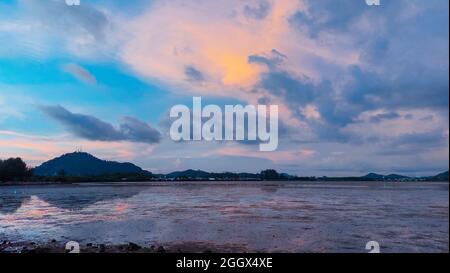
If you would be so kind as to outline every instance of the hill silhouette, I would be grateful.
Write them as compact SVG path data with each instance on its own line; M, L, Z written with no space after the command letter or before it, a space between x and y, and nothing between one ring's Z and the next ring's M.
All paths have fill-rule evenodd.
M431 179L437 181L449 181L449 171L445 171L447 172L444 172L432 177Z
M386 175L374 173L370 173L364 176L346 177L308 177L294 176L282 173L279 173L275 170L264 170L259 173L241 173L225 172L217 173L191 169L183 171L177 171L167 174L154 174L128 162L123 163L112 161L101 160L88 153L82 152L75 152L63 155L48 161L30 171L30 170L20 158L12 158L5 160L0 160L0 181L12 181L61 182L118 181L186 180L285 180L308 181L397 181L401 182L412 181L449 181L449 173L446 171L434 176L410 177L397 174L392 174Z
M388 180L398 180L407 179L411 179L411 177L395 174L384 175L375 173L370 173L366 175L361 177L361 178L369 180L375 180L379 181Z
M82 152L75 152L66 154L48 161L33 169L33 174L39 176L55 176L64 173L64 175L74 176L93 175L120 174L135 174L148 173L139 167L131 163L122 163L111 161L101 160L88 153Z

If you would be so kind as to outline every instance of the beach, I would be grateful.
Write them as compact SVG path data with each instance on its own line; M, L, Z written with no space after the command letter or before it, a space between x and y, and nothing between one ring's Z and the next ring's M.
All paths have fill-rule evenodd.
M0 187L0 252L65 252L65 244L71 240L79 243L81 252L196 252L289 252L294 253L317 252L327 253L344 252L368 252L365 248L367 241L378 241L382 252L448 252L449 211L448 206L448 183L424 182L295 182L272 181L237 182L203 182L92 183L64 185L12 185Z

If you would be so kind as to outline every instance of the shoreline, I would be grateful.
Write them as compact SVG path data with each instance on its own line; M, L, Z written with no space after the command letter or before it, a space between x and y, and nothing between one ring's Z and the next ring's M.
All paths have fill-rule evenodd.
M316 184L323 184L330 183L328 184L350 183L354 184L361 183L371 183L378 184L382 183L397 184L412 184L416 183L435 184L449 184L450 181L373 181L375 180L359 181L346 180L340 181L314 180L306 181L308 180L272 180L274 181L264 180L257 181L241 180L215 181L201 180L187 180L185 181L149 181L117 182L110 182L106 181L104 182L0 182L0 187L15 186L165 186L180 185L178 186L187 185L233 185L237 184L260 185L275 185L281 183L303 184L307 183Z
M150 243L146 245L141 245L131 242L127 244L113 244L91 243L81 243L79 246L79 253L246 253L247 249L243 246L230 244L231 245L215 245L210 243L196 242L187 242L160 244L154 243ZM37 243L32 241L18 242L12 242L6 241L0 242L0 254L9 253L37 253L70 253L70 251L66 249L66 243L55 241L57 240L53 240L46 243Z
M42 243L38 243L31 241L16 242L0 241L0 255L5 254L166 254L198 254L221 253L233 253L237 254L254 253L317 253L317 251L306 251L294 252L291 250L285 250L279 249L275 250L253 249L248 249L246 245L230 244L217 244L202 242L185 242L158 244L158 243L137 244L132 242L120 244L88 243L83 243L79 244L79 252L72 252L66 249L66 242L60 242L52 239L50 242ZM355 249L350 253L366 253L364 248L359 249ZM448 248L446 249L435 250L431 253L448 253ZM410 250L404 253L421 253L413 250ZM327 251L323 249L320 253L326 253ZM330 250L330 252L335 253L335 250ZM392 253L386 250L385 253Z

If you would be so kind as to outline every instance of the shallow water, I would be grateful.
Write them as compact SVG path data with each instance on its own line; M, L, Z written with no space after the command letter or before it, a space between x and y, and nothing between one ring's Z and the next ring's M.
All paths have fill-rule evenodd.
M51 240L114 244L133 242L143 245L194 242L218 245L235 245L244 251L295 252L366 252L365 246L368 241L378 241L382 252L449 252L449 183L404 183L358 182L323 183L315 182L203 182L167 183L90 184L63 186L0 186L0 240L46 242Z

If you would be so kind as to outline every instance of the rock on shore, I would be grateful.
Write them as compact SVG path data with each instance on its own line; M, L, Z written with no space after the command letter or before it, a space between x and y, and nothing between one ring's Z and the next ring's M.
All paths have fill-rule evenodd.
M80 244L80 253L207 253L246 252L246 250L243 246L235 245L225 245L219 246L207 243L197 242L185 242L169 244L164 246L156 244L151 244L143 246L130 242L131 243L113 245L86 243L88 244ZM67 244L53 240L47 243L41 244L33 242L12 242L6 241L0 242L0 253L67 253L70 251L66 250L66 245Z

